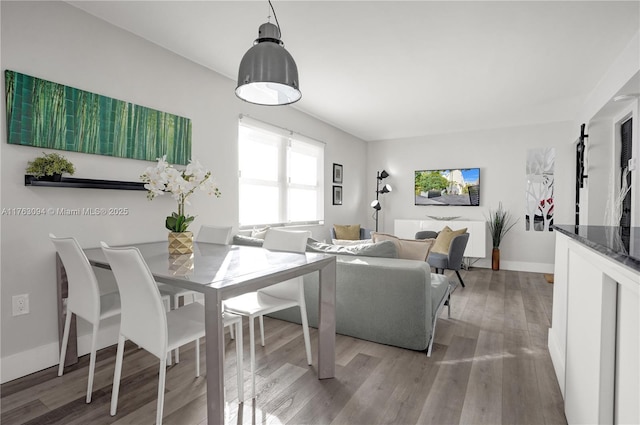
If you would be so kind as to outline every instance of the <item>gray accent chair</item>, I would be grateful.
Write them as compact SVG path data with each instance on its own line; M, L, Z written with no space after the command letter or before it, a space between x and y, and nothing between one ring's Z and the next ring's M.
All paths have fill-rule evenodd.
M464 233L453 238L450 245L448 254L444 254L432 252L428 256L427 261L429 265L435 268L436 273L443 274L445 269L456 271L455 272L462 286L465 287L464 282L459 273L459 271L462 265L463 256L469 237L469 233ZM420 231L415 234L415 239L437 238L437 232L429 231Z
M360 240L371 239L371 231L370 229L362 228L361 226L360 231ZM335 229L332 225L330 229L331 237L332 239L336 239Z

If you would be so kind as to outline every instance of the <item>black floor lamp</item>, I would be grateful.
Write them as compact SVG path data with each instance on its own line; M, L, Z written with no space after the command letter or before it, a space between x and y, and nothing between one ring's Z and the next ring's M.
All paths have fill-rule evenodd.
M376 233L378 230L378 218L379 212L382 208L379 199L379 194L388 193L392 191L392 187L388 184L385 184L380 190L380 185L383 179L389 177L389 174L384 170L380 171L382 172L377 172L376 198L372 203L371 201L371 206L374 210L375 228Z

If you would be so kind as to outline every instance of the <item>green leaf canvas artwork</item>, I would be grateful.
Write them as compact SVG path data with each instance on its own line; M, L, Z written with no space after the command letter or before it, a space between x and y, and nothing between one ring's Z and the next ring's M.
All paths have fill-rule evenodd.
M6 69L5 74L7 125L7 142L12 144L154 161L165 154L167 162L186 165L191 157L191 120L186 118L41 79Z

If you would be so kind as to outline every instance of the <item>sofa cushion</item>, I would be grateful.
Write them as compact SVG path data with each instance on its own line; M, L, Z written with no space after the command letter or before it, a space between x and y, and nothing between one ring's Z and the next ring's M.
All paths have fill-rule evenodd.
M256 238L239 234L235 234L233 238L232 244L234 245L238 245L253 246L261 247L264 243L264 239Z
M319 252L331 254L335 254L357 256L375 257L394 258L398 258L397 250L395 244L389 241L384 241L377 243L368 243L346 246L335 245L323 243L311 238L309 238L307 242L307 252Z
M448 254L450 245L453 238L457 236L467 232L467 228L457 229L459 230L453 230L447 226L445 226L435 239L435 243L432 249L433 252L444 254Z
M360 224L346 225L341 225L335 224L334 228L336 236L336 239L351 240L356 240L360 239Z
M348 246L359 245L369 243L369 244L373 243L372 239L353 240L333 239L332 240L332 244L335 245Z
M426 261L434 241L433 239L414 240L406 239L402 239L392 235L382 233L372 232L372 239L374 242L387 241L393 242L396 246L398 254L398 258L423 261Z

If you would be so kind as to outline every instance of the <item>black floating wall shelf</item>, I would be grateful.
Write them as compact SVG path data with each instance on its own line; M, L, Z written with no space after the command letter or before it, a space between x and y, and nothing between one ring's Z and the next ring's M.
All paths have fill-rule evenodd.
M25 186L61 187L78 188L112 189L119 190L146 190L144 187L144 183L140 182L115 181L109 180L84 179L80 178L72 178L62 177L60 181L55 181L41 180L31 175L25 175Z

